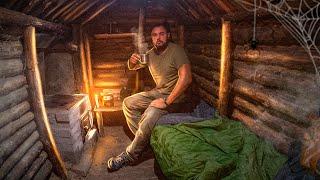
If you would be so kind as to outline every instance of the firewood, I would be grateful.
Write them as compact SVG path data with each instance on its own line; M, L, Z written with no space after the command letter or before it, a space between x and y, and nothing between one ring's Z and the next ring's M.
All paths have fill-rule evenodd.
M1 60L0 73L0 78L8 77L12 76L16 76L17 75L22 74L23 69L23 65L21 60L19 59L8 59L6 60Z
M11 180L18 179L26 173L29 167L40 153L43 148L43 144L39 141L37 141L23 156L12 169L6 177L6 179Z
M37 172L44 163L46 160L48 156L46 152L44 151L42 151L38 158L35 160L33 162L28 170L21 179L24 180L31 180L32 178Z
M7 156L11 154L14 150L30 136L39 136L37 132L35 132L36 126L35 122L32 121L18 131L5 141L1 142L0 147L0 165L4 161ZM32 135L30 134L34 134Z
M28 95L28 91L27 91L26 87L22 87L18 89L14 91L13 91L7 95L3 96L0 96L0 112L12 107L23 101L27 99Z
M290 138L267 127L265 126L260 122L246 115L240 111L236 109L234 109L232 116L235 119L239 120L245 124L250 130L258 136L267 140L271 141L278 150L283 153L287 153L289 148L290 142L292 142L293 139Z
M302 140L303 135L305 129L287 121L287 120L277 117L269 113L268 110L261 106L257 105L255 105L249 102L238 96L237 95L234 99L233 104L236 108L253 115L254 118L262 122L266 125L275 130L281 132L279 133L283 133L289 137Z
M34 177L33 180L44 180L48 179L49 175L51 174L52 168L52 163L48 160L45 161L45 162Z
M218 97L219 89L218 87L213 84L213 82L209 81L202 77L194 73L192 75L194 80L197 84L198 85L203 89L207 91L209 93L216 97Z
M22 157L27 151L30 147L34 145L37 140L39 139L39 135L37 131L34 131L31 136L30 136L14 151L3 163L0 168L0 179L3 179L5 176Z
M34 119L34 114L32 112L28 112L18 119L14 121L13 121L2 128L0 130L0 142L1 142L5 139L6 139L16 132L19 129L29 122Z
M262 104L267 108L280 112L294 119L293 123L307 127L310 125L310 121L308 120L308 116L316 111L317 111L317 104L316 100L308 99L301 97L296 97L287 93L286 91L268 89L260 85L255 83L251 83L244 81L240 79L236 79L233 83L233 87L236 92L244 95ZM291 118L287 120L292 120Z
M1 112L0 113L0 128L1 128L5 125L14 120L18 118L25 113L30 109L30 105L28 101L24 101L19 104L5 111Z
M0 96L2 96L8 94L9 92L14 90L26 84L26 80L25 76L21 75L17 75L19 76L4 78L0 78Z

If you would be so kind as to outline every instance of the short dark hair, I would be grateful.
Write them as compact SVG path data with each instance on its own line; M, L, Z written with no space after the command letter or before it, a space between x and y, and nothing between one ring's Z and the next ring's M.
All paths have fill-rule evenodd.
M164 27L164 29L165 29L167 33L171 33L170 28L170 26L168 22L161 22L163 23L159 23L152 26L151 30L152 30L156 27Z

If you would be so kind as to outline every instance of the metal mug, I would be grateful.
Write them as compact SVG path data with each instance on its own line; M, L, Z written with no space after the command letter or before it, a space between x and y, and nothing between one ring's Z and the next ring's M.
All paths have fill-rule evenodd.
M139 63L143 65L146 65L147 64L149 59L148 54L140 54L140 56Z

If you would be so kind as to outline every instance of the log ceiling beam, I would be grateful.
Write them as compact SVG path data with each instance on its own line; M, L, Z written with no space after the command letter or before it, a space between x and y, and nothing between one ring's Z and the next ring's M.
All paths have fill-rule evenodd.
M110 6L114 4L117 0L111 0L106 3L101 4L97 10L83 21L81 24L81 26L83 26L93 19L106 9Z
M64 6L61 8L54 14L53 15L50 19L50 20L54 20L55 19L64 12L68 9L74 4L78 1L76 0L70 0L72 1L68 1L68 3Z
M59 1L59 3L54 7L50 10L49 11L48 13L44 15L44 18L47 18L48 17L54 12L62 6L68 1L66 0L61 0L63 1Z
M232 13L234 10L230 4L224 0L212 0L213 2L214 3L220 7L221 9L227 13Z
M18 12L10 10L0 7L0 24L12 25L27 26L33 26L40 29L53 31L57 33L62 34L66 33L70 31L71 33L71 29L63 25L50 22L44 20L28 15Z

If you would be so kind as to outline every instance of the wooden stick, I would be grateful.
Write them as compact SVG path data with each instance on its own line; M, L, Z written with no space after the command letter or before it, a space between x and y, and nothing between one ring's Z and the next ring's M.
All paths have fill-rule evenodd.
M40 153L43 148L43 144L39 141L37 141L23 156L12 169L8 175L7 173L6 179L11 180L19 179L22 176L26 173L29 167Z
M88 36L85 32L83 35L84 40L84 44L85 52L88 68L88 72L89 88L89 96L91 104L91 107L95 107L94 94L94 86L93 79L92 66L91 55L90 48L90 44Z
M70 31L71 32L69 28L60 24L58 24L50 22L34 17L15 11L14 11L0 7L0 20L1 24L13 25L13 24L21 26L26 26L31 25L36 27L40 29L48 30L53 31L58 33L63 34Z
M222 30L222 34L221 55L221 59L220 76L219 103L218 107L219 111L222 116L228 116L228 105L231 86L230 84L232 72L231 74L232 63L231 65L231 60L232 48L231 50L232 37L231 22L227 21L223 21Z
M48 160L46 160L44 164L41 167L37 173L34 177L33 180L43 180L48 179L52 169L52 163Z
M87 94L89 94L90 91L89 84L88 76L87 71L87 66L86 62L84 42L83 35L83 31L81 27L80 28L80 33L79 31L80 35L79 33L80 37L79 39L80 43L79 45L80 51L80 57L81 61L82 75L84 88L83 91Z
M289 148L290 142L292 142L292 139L267 127L257 121L246 115L240 111L236 109L234 109L232 116L235 119L239 120L245 124L250 130L258 136L266 139L267 140L271 141L278 150L283 153L287 153Z
M2 164L5 159L22 143L36 130L36 126L35 122L32 121L26 125L22 128L17 131L16 133L6 140L0 144L0 164Z
M37 173L40 168L44 163L46 160L48 156L46 152L44 151L42 151L38 158L35 160L33 162L30 167L21 179L26 180L31 180L36 173Z
M22 87L18 89L14 91L13 91L7 95L3 96L0 96L0 102L3 102L0 105L0 112L12 107L20 103L28 98L28 92L26 88L27 87Z
M60 154L57 148L51 129L49 121L47 115L44 103L43 91L42 90L41 79L38 65L36 48L35 31L34 27L29 26L25 30L24 38L25 42L25 48L26 62L28 70L28 83L31 89L30 94L31 98L36 122L38 126L38 130L42 141L45 147L50 154L49 158L55 165L54 167L59 176L66 179L66 170Z
M0 129L0 142L1 142L9 137L26 124L30 122L34 118L34 114L31 112L29 112L25 114L20 118L8 124L4 127Z
M100 6L99 7L96 11L87 18L81 23L81 26L83 26L93 19L103 11L117 1L118 0L110 0L112 1L107 2L109 3L103 4Z
M39 135L37 131L34 131L31 136L30 136L14 151L3 163L0 168L0 179L3 179L9 172L14 165L18 162L31 146L35 144L39 137Z
M0 60L1 64L0 69L0 77L9 77L18 75L22 73L23 69L23 65L20 59L13 59L11 60Z
M24 114L30 109L30 105L28 101L24 101L19 104L5 111L1 112L0 113L0 128L1 128L9 123L14 120L17 119Z
M0 96L1 96L5 95L14 90L17 89L26 84L26 80L25 76L21 75L17 75L19 76L12 77L1 79L0 80Z

